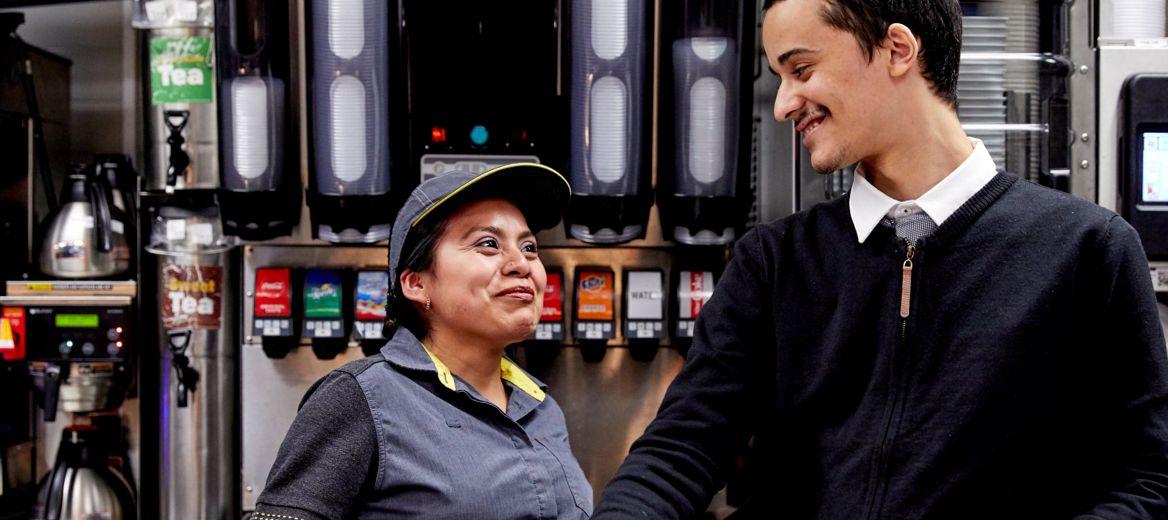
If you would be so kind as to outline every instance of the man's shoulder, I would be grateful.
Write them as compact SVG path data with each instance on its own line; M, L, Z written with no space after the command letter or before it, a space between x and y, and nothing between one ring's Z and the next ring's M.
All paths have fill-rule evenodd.
M809 208L770 222L759 224L752 231L758 234L760 241L778 240L787 235L798 239L810 234L847 232L852 229L851 224L851 219L848 209L848 196L842 196L834 199L816 204Z
M1004 208L1008 211L1043 219L1058 215L1060 223L1069 224L1085 224L1106 226L1109 221L1116 217L1115 213L1094 203L1064 192L1027 181L1018 182L1003 196Z

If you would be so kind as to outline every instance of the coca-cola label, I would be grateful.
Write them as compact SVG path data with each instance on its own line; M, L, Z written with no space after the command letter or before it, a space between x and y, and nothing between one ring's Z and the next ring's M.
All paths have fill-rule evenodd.
M562 277L562 273L547 273L547 282L543 297L543 304L540 322L559 322L563 320L563 308Z
M255 308L254 313L256 317L290 317L292 313L291 306L292 299L291 294L291 288L290 269L284 268L266 268L256 270L255 295Z

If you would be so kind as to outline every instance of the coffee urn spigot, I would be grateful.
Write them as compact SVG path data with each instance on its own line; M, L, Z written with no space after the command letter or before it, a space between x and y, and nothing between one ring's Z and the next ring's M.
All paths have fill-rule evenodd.
M190 343L192 331L188 329L180 331L168 331L169 344L171 352L171 363L174 369L177 384L176 393L176 406L180 408L188 407L189 396L196 391L199 375L198 371L190 366L190 360L186 353Z
M185 140L182 134L189 120L190 111L167 110L165 114L164 121L169 133L167 140L169 147L169 164L167 171L165 192L173 193L179 174L185 172L190 165L190 159L183 147Z

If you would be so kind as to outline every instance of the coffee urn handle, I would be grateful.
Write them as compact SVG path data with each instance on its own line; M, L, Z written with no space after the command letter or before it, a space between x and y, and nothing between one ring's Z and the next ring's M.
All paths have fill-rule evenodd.
M60 386L67 377L69 371L68 362L60 364L49 364L45 370L45 386L43 400L44 422L54 422L56 417L59 400L59 396Z
M97 178L96 173L88 179L89 184L88 188L90 201L92 205L94 218L94 238L97 245L97 251L104 253L112 251L113 247L112 226L111 221L110 202L101 181Z

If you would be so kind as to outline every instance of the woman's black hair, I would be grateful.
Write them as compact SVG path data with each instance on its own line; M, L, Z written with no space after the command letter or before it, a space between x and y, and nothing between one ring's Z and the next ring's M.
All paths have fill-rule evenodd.
M407 269L417 272L426 271L432 267L435 256L435 249L439 240L445 231L449 210L438 214L433 214L410 230L404 243L399 263L394 272L399 276ZM404 296L399 279L390 281L393 288L389 293L388 318L389 338L397 327L404 327L421 340L428 335L428 323L419 312L415 303Z

